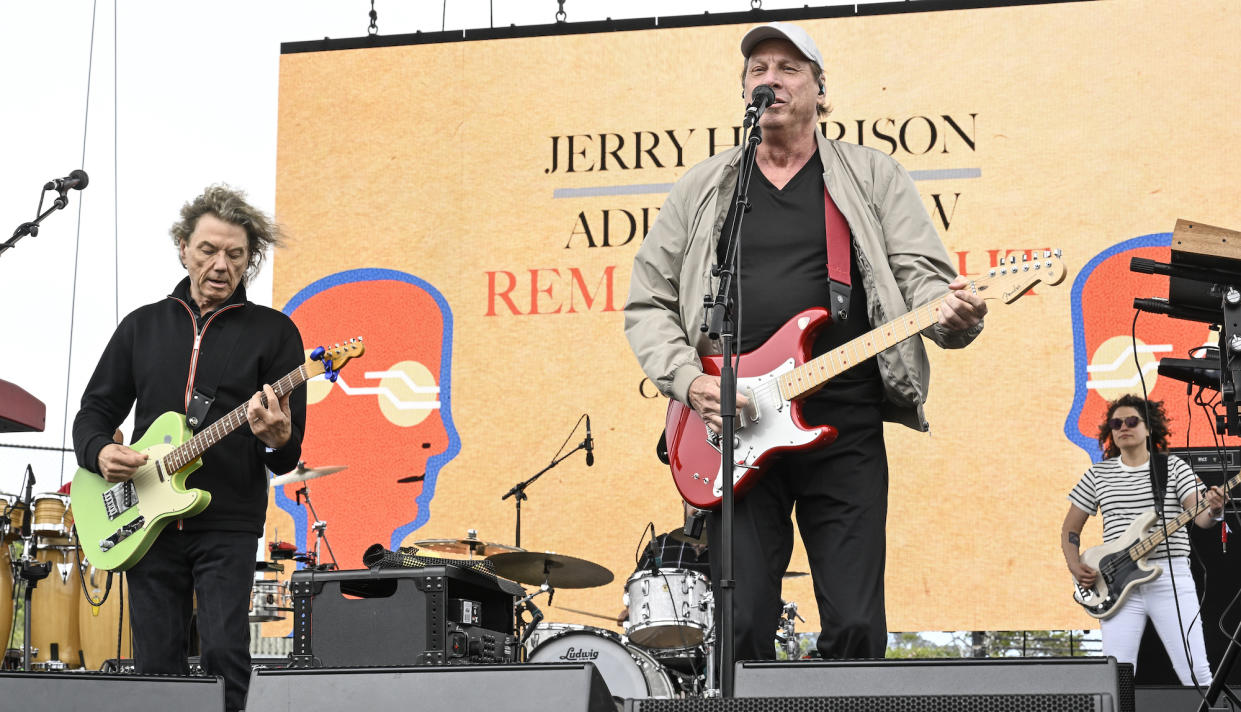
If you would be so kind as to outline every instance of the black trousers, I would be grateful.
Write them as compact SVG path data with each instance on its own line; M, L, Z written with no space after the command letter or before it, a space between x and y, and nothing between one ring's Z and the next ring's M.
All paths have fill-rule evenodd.
M840 430L837 440L826 448L785 456L774 462L749 492L735 503L734 534L734 653L737 660L775 659L775 635L782 606L781 585L794 546L793 511L807 552L822 628L817 647L824 658L882 658L886 649L887 631L884 586L888 473L882 421L878 405L835 405L820 402L807 405L806 421L830 423ZM716 511L711 517L709 531L714 590L719 591L720 514Z
M197 628L201 643L200 661L206 674L224 677L227 711L244 709L251 669L248 610L255 569L257 537L251 533L222 531L190 532L177 530L174 524L163 531L141 561L127 572L133 631L133 644L137 673L188 675L188 633L193 612L193 595L197 596Z

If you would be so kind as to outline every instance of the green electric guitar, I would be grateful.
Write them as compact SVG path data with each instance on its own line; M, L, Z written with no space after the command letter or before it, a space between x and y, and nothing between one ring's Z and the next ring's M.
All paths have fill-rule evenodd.
M201 489L185 489L187 477L201 466L201 454L240 426L247 424L246 407L244 403L195 435L188 429L184 415L170 411L159 416L132 448L149 456L130 481L115 484L86 469L78 469L71 484L70 499L77 534L85 558L98 569L125 570L137 564L167 523L199 514L210 504L211 494ZM305 362L272 385L277 397L283 397L314 377L324 374L331 382L347 361L363 354L364 346L360 338L330 348L318 347Z

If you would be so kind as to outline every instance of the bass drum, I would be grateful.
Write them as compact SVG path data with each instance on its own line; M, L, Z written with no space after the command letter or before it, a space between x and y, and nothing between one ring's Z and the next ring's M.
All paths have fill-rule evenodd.
M542 640L528 657L528 662L539 663L589 662L595 665L612 695L623 698L672 698L674 693L670 679L660 665L647 653L627 645L620 636L610 631L584 626L577 630L567 630Z
M121 573L113 575L112 587L102 607L95 607L82 596L78 610L79 637L85 660L85 667L89 670L99 670L106 660L117 657L118 628L121 622L121 608L122 602L120 580ZM107 570L97 569L92 565L85 564L85 577L87 588L92 599L97 601L103 597L108 575ZM124 629L121 636L121 658L133 658L129 611L126 607L124 619Z

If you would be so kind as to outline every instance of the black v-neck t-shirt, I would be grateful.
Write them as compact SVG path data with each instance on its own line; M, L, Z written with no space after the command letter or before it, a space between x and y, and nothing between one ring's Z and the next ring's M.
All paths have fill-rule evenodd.
M791 318L805 309L826 306L829 302L823 170L817 151L782 189L778 189L755 167L749 189L750 208L743 219L740 258L740 297L739 350L743 353L757 349ZM871 330L862 280L851 240L850 249L851 297L847 320L819 328L811 353L817 356ZM868 359L832 379L811 399L850 402L878 402L882 397L882 386L875 359ZM721 239L716 259L722 259L725 239ZM723 235L731 229L731 215Z

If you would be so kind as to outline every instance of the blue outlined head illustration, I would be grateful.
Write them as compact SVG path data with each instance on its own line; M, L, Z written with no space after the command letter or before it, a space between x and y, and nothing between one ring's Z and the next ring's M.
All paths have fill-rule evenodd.
M1215 345L1218 336L1205 323L1140 312L1135 326L1134 298L1167 297L1168 277L1131 272L1130 261L1135 256L1168 263L1170 256L1171 233L1159 233L1135 237L1100 252L1083 267L1074 281L1071 298L1074 345L1074 399L1064 425L1065 436L1088 453L1094 462L1103 457L1097 438L1108 403L1126 394L1142 395L1143 379L1150 399L1164 402L1169 417L1170 445L1174 447L1187 445L1195 446L1211 444L1211 423L1197 407L1190 421L1186 409L1189 404L1185 383L1158 375L1157 368L1163 358L1185 358L1205 344Z
M328 540L341 568L360 568L362 552L374 542L395 549L404 537L428 521L440 470L460 452L460 440L451 417L451 364L453 323L451 311L442 294L426 281L403 272L384 269L361 269L336 273L304 287L283 308L299 327L308 352L320 339L364 338L365 354L343 371L335 384L319 378L307 383L307 422L302 457L309 467L346 466L344 471L308 482L315 512L328 526ZM276 503L296 522L298 550L313 548L313 516L295 497L300 484L276 488Z

